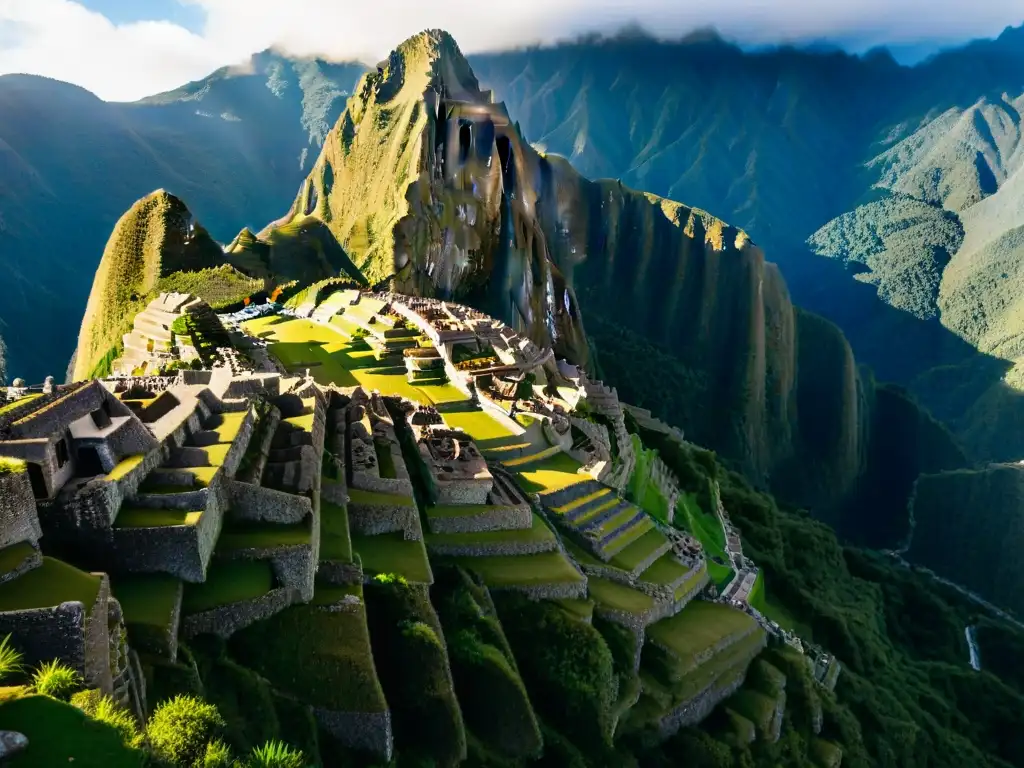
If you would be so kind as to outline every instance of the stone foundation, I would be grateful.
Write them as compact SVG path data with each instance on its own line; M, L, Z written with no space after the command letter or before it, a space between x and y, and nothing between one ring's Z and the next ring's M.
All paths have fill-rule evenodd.
M432 555L462 557L509 556L535 554L554 551L558 549L557 543L553 538L542 541L514 542L516 541L483 543L435 543L428 540L427 545L428 552Z
M438 534L445 533L463 533L505 530L522 530L529 529L532 525L532 511L527 505L517 507L498 507L485 513L473 515L442 516L430 517L428 523L432 533Z
M391 713L386 710L380 713L366 713L333 711L321 708L314 708L314 713L320 726L345 746L354 749L374 754L389 763L393 754L393 739Z
M298 596L294 589L282 587L273 590L255 599L233 603L184 617L182 623L182 634L187 639L203 634L212 634L224 639L258 621L266 619L292 604Z
M313 513L312 502L308 497L292 494L239 481L229 480L224 485L232 518L238 520L261 521L285 524L292 524L300 522Z
M350 502L348 506L348 519L351 532L366 535L375 535L392 532L402 531L406 540L422 540L422 532L419 522L419 515L416 506L398 506L386 504L367 504Z

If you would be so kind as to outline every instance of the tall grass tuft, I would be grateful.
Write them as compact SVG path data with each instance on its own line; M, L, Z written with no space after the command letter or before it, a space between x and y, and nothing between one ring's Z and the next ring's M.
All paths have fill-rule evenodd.
M302 752L280 741L269 741L261 746L254 749L245 764L247 768L306 768L307 764Z
M11 636L9 633L0 643L0 681L23 671L22 660L22 654L11 645Z
M31 682L32 689L37 693L63 701L68 701L74 693L82 687L83 680L77 671L58 660L53 660L39 666L33 675Z

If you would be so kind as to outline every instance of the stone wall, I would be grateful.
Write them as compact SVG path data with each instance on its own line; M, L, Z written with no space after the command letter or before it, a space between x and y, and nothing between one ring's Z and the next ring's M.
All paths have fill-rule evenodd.
M532 512L529 506L497 506L484 513L468 515L434 516L429 518L429 526L432 533L464 533L503 530L523 530L532 527Z
M98 381L93 381L69 393L59 396L11 425L11 437L15 439L38 438L47 438L59 432L63 432L71 422L99 408L104 402L107 392Z
M272 442L281 420L281 411L274 406L270 406L267 412L254 426L254 432L250 440L256 439L260 442L255 446L254 459L250 466L244 470L244 477L239 478L248 482L257 485L261 483L264 469L268 460Z
M581 581L575 582L511 585L500 587L491 587L490 591L512 591L519 592L534 600L549 599L585 599L587 595L587 583L585 578Z
M342 586L362 583L364 579L361 563L356 562L350 563L332 560L319 560L316 578L329 585Z
M314 713L319 725L342 744L347 747L376 755L386 763L390 763L393 753L393 738L391 714L389 710L377 713L343 712L314 707Z
M232 519L241 520L270 522L284 524L296 524L314 513L310 497L298 495L235 480L225 480L225 488Z
M549 539L541 541L497 541L485 543L441 543L428 541L427 548L430 554L442 556L461 557L505 556L524 555L555 551L558 547L554 539Z
M410 506L402 506L384 503L359 503L350 501L348 505L348 516L350 532L364 535L375 535L392 532L402 531L406 540L422 540L422 530L420 526L418 509L410 502Z
M0 477L0 549L24 541L36 544L42 534L35 501L27 471L23 469Z
M211 634L226 639L236 632L254 623L268 618L292 604L298 596L294 590L282 586L254 599L233 603L184 617L182 623L182 633L186 639L202 634Z
M256 416L255 407L249 406L239 430L226 455L222 467L222 472L227 477L234 476L245 454L254 430Z
M212 489L207 496L206 507L197 524L138 528L114 528L112 532L113 547L110 555L119 570L143 573L166 573L195 584L205 580L207 568L221 530L224 510L218 494Z
M302 602L307 602L312 599L318 563L317 559L318 539L315 531L311 543L306 545L292 545L272 547L256 547L233 550L229 559L270 560L277 581L283 586L293 590L297 593L297 599Z
M84 676L86 669L86 622L85 607L79 602L67 602L55 607L18 611L0 612L0 638L11 634L11 646L23 654L22 662L27 668L58 659Z
M89 686L99 688L106 693L111 693L113 689L110 648L110 609L111 599L109 580L105 574L101 574L100 586L94 603L84 621L85 661L84 677Z
M138 417L130 416L105 438L106 445L117 460L132 455L146 454L158 448L159 443Z
M659 736L664 739L673 735L681 728L700 723L712 712L717 705L737 691L743 684L745 680L745 673L738 676L723 686L718 686L717 681L712 683L694 697L681 704L660 720L658 728Z

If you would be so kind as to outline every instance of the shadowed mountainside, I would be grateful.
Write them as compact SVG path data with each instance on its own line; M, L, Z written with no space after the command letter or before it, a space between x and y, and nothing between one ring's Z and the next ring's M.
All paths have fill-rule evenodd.
M872 463L875 385L858 370L851 350L838 327L817 316L795 309L780 273L743 232L702 211L628 188L615 180L587 181L562 157L540 153L527 143L503 104L491 102L449 35L430 31L406 41L360 83L288 214L268 229L324 224L374 283L390 277L399 291L456 298L487 310L572 359L584 362L592 355L582 329L587 322L599 362L616 382L638 369L643 382L654 382L671 372L673 392L661 402L648 402L640 390L627 393L734 462L750 477L840 523L841 503L858 489L858 480ZM905 534L905 499L922 459L910 443L900 455L906 461L877 471L905 476L885 508L898 516L892 527ZM963 465L963 456L938 424L931 436L944 446L922 462L930 471ZM623 353L624 346L643 346L655 354ZM903 436L886 436L902 445Z
M1019 149L1019 97L1023 90L1024 27L941 54L913 68L899 66L883 51L861 57L785 49L747 54L711 34L668 44L641 37L587 38L563 45L472 57L475 70L519 118L526 134L539 145L566 155L584 175L616 177L659 194L686 199L718 213L750 233L779 263L798 304L832 319L846 332L860 360L871 365L882 379L898 380L955 429L972 454L1008 458L1023 448L1013 428L1024 416L1002 376L1017 360L1013 341L1022 327L1015 307L1018 230L1023 223L1014 190L1022 155ZM806 240L816 253L837 259L838 264L811 257ZM995 425L1007 410L1006 429Z
M107 239L119 216L139 197L162 186L186 198L213 237L226 242L244 225L268 220L279 211L303 176L303 161L317 153L327 126L333 125L354 82L366 67L360 64L327 64L313 60L292 60L266 52L255 56L246 67L224 70L172 92L132 104L106 103L81 88L49 79L22 75L0 76L0 268L7 277L4 306L0 310L0 332L6 332L10 373L36 383L48 374L61 375L72 352L74 333L81 319L91 281ZM7 328L32 327L32 334L11 334Z

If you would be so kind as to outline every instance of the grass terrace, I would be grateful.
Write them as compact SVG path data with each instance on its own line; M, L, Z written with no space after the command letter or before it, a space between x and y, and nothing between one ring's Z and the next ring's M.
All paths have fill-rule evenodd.
M54 607L64 602L82 602L87 614L91 611L98 595L101 582L100 577L79 570L59 560L44 556L42 564L13 580L0 585L0 611L16 611Z
M522 488L529 493L543 493L560 489L589 479L589 477L578 473L582 465L564 453L559 453L529 465L518 470L518 479Z
M415 506L414 499L410 496L371 491L353 488L349 488L348 492L350 503L370 505L375 504L382 504L401 506Z
M212 564L207 574L206 581L200 584L187 584L185 588L183 607L183 614L194 614L231 604L257 598L271 591L275 585L271 564L265 560L238 560L227 562L219 562Z
M0 549L0 574L6 574L12 572L24 563L25 560L35 555L36 551L28 542L20 542Z
M405 577L409 582L427 584L432 582L433 578L423 540L405 540L401 532L370 536L352 535L352 548L360 557L364 574L371 575L393 573Z
M678 614L655 623L648 628L648 636L671 651L684 662L694 658L726 637L748 631L755 626L754 619L738 610L720 604L703 601L693 601Z
M144 752L127 746L118 730L106 723L95 720L72 705L44 695L28 695L0 702L0 721L5 729L15 730L27 736L29 745L26 751L9 761L10 768L53 768L57 766L73 766L77 768L142 768L149 763Z
M187 510L139 507L121 507L114 524L114 528L149 528L191 525L197 525L205 510Z
M122 459L111 471L107 476L107 479L112 482L118 481L124 477L138 466L145 459L145 455L137 454Z
M649 514L664 522L668 520L668 502L661 493L655 483L650 481L650 466L657 456L657 450L645 448L639 435L629 435L633 443L636 464L628 486L628 497Z
M671 553L666 553L652 564L649 568L642 572L641 580L648 583L658 585L666 585L675 583L689 572L688 568L677 560Z
M181 581L174 577L162 574L133 574L122 578L115 579L112 584L112 590L121 605L126 624L141 624L164 628L169 628Z
M388 442L374 440L374 447L377 458L380 478L393 479L397 478L397 471L390 445Z
M487 586L495 588L538 585L558 583L578 583L585 579L558 550L529 555L445 558L454 563L479 574Z
M465 411L447 411L443 413L443 417L448 426L465 431L470 437L483 447L491 447L487 442L510 437L514 434L511 430L483 410L469 410Z
M655 601L651 596L620 583L600 578L590 577L588 581L589 596L596 601L598 605L614 610L627 612L638 615L650 610L654 607Z
M368 390L378 390L384 394L400 396L419 402L431 404L458 402L468 398L451 384L432 384L412 385L408 383L400 358L396 358L396 365L382 369L383 362L376 359L373 351L363 340L354 340L334 325L323 325L307 319L295 318L272 324L266 322L267 318L258 318L242 324L247 333L267 339L269 351L292 373L301 373L308 368L315 381L323 385L334 384L344 387L361 386ZM342 317L350 314L350 308Z
M364 607L360 606L353 610L331 612L314 605L290 607L235 634L229 642L231 655L264 677L277 689L294 696L313 706L336 711L359 712L384 712L387 706L375 669ZM345 595L339 591L320 592L320 596L314 599L335 601ZM362 597L361 585L356 585L358 597Z
M564 598L562 599L556 599L552 601L568 613L572 617L589 623L592 619L595 605L593 600L585 599Z
M539 515L534 514L531 528L457 533L427 534L427 545L462 545L510 543L554 542L556 538L555 534L545 523Z
M698 569L692 577L687 579L675 589L674 598L677 601L695 592L699 587L704 574L706 573L706 566Z
M645 533L624 548L612 558L611 564L624 570L631 572L644 562L667 543L667 537L655 527Z
M224 526L217 544L217 552L235 552L248 549L271 549L279 547L310 545L311 541L311 531L308 523L304 522L288 525L265 522L247 521L243 523L233 522Z
M347 511L344 506L336 505L321 498L320 507L320 547L319 556L321 560L352 562L352 543L348 524Z

